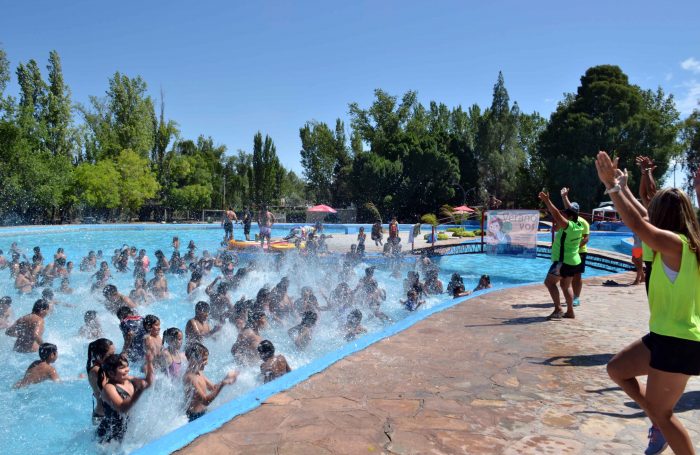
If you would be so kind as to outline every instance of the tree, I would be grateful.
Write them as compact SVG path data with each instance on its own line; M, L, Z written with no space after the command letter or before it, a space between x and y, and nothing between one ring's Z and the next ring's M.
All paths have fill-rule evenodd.
M46 126L46 147L52 154L57 155L71 156L73 148L71 126L72 121L71 110L70 91L64 82L60 58L55 50L50 52L49 57L49 62L47 66L49 85L46 100L46 108L44 114L44 119Z
M124 211L133 213L139 210L147 200L155 197L159 189L159 185L155 176L148 165L148 160L134 151L125 148L115 159L115 166L120 176L120 182L117 188L120 200L120 208Z
M117 169L113 161L107 159L98 162L94 164L90 163L82 163L76 167L74 174L75 184L73 198L74 202L80 204L84 204L89 207L97 209L113 209L119 207L121 202L119 194L115 189L120 187L121 183L121 175Z
M115 130L118 143L121 149L129 149L143 157L147 157L154 145L154 132L153 123L155 116L152 100L146 93L147 85L139 75L132 79L125 75L116 72L110 81L107 93L112 123Z
M254 142L252 164L253 188L253 198L255 203L265 205L278 201L281 181L277 174L282 171L276 152L276 148L271 138L267 134L263 142L261 131L254 136Z
M634 187L639 178L639 171L634 164L635 155L648 155L657 161L659 175L663 175L668 166L669 159L679 152L679 145L676 141L678 130L678 114L675 109L672 97L665 95L660 89L655 92L643 91L638 87L630 84L627 77L618 66L602 65L587 69L575 94L566 98L552 115L548 126L542 133L540 147L541 159L548 169L546 183L552 192L564 186L571 187L574 196L584 209L592 209L603 198L603 189L601 185L594 184L597 178L594 163L595 154L599 150L606 150L620 159L620 166L630 171L629 184Z
M306 179L309 192L313 200L318 203L331 204L331 194L335 167L337 163L337 146L333 133L326 123L308 122L299 131L302 147L300 154L304 179Z
M700 166L700 110L695 109L691 115L683 122L681 134L683 149L683 157L687 174L686 175L686 190L690 195L694 194L695 174Z
M11 96L5 97L4 92L11 78L9 60L7 59L7 55L4 49L0 46L0 114L2 114L0 118L7 120L11 119L14 110L13 107L14 102Z
M163 171L163 162L167 148L171 140L177 137L179 133L176 122L172 120L165 120L165 105L163 92L161 89L160 116L155 126L154 137L154 146L151 155L151 160L157 168L159 177Z
M42 78L40 70L35 60L31 59L26 65L20 63L17 68L17 78L20 89L19 110L19 125L24 135L33 142L33 148L38 148L43 146L45 134L44 111L46 104L46 85Z

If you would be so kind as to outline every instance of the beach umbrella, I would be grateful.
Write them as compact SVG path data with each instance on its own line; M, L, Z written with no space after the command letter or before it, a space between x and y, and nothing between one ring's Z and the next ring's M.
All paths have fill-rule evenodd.
M337 213L337 211L331 207L323 204L320 204L307 209L308 212L330 213Z
M453 212L462 213L474 212L474 209L471 208L465 205L464 205L457 207L453 208Z

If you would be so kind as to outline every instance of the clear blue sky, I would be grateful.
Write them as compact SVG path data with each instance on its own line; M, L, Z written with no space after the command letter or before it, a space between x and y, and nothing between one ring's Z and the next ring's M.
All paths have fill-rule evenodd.
M209 135L233 153L238 149L251 150L253 134L259 130L273 138L283 165L300 172L298 128L311 119L333 124L337 116L347 120L347 104L353 101L368 107L376 87L397 95L416 89L422 102L439 101L451 106L488 105L498 71L502 69L511 100L517 100L524 112L537 111L548 117L564 92L574 92L585 69L596 64L619 64L632 81L646 89L661 86L676 96L679 108L686 116L700 99L700 1L601 1L573 2L551 1L342 1L188 2L125 1L108 3L89 1L46 1L18 2L0 1L0 40L15 70L16 64L35 58L44 70L49 51L56 48L62 59L65 78L71 88L74 102L86 103L89 95L104 95L109 77L116 71L145 78L151 95L157 99L161 88L165 91L166 116L179 122L183 139ZM15 78L8 92L17 94Z

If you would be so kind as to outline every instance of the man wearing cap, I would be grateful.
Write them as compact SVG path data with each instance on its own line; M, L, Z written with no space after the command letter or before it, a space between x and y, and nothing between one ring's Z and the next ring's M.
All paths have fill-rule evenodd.
M539 197L545 204L553 219L553 226L556 230L551 256L552 262L544 283L552 298L554 305L554 311L548 316L547 320L558 320L562 318L574 318L572 279L578 272L581 261L579 249L583 231L583 226L578 222L579 218L577 212L571 208L566 209L562 212L554 206L546 192L540 192ZM562 312L559 291L557 284L562 288L567 306L566 313Z
M587 246L590 236L590 225L583 217L579 216L578 221L583 227L583 231L581 241L579 248L579 255L581 259L581 263L579 267L579 272L574 277L572 282L573 294L574 292L573 306L576 307L580 305L579 299L582 291L582 275L585 271L587 251ZM579 204L576 202L570 202L568 196L569 192L569 188L565 187L561 189L561 195L565 209L571 208L573 210L578 214L580 210Z

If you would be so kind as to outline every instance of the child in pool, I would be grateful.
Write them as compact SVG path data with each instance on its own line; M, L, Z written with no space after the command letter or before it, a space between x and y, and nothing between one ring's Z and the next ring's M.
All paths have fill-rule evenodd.
M164 331L163 338L163 343L168 345L166 347L162 348L159 361L160 365L167 375L174 378L178 378L182 376L184 372L182 367L186 358L184 353L180 351L183 341L183 334L181 330L175 327L172 327Z
M58 355L57 346L51 343L43 343L39 349L39 356L40 360L32 362L25 372L24 378L15 384L13 388L21 388L32 384L36 384L47 380L58 381L59 377L55 369L51 364L55 362Z
M49 303L42 299L38 299L34 304L32 309L32 313L21 317L11 326L5 331L6 335L13 337L17 337L14 347L14 351L25 353L38 351L39 347L43 342L42 338L44 330L45 324L44 320L49 311Z
M363 316L361 311L357 309L353 309L348 315L347 320L344 327L345 333L345 340L350 341L354 340L357 336L368 332L361 324Z
M296 347L301 350L305 349L311 341L313 329L317 321L318 316L316 312L311 311L307 311L303 313L301 324L295 326L288 330L288 334L294 342Z
M208 349L203 345L199 343L193 343L187 347L185 354L188 362L187 370L183 378L187 404L187 409L186 414L190 422L195 420L205 414L207 410L207 406L219 395L224 386L235 383L238 375L237 371L230 371L220 383L216 384L212 383L203 373L203 371L208 362Z
M0 299L0 329L5 329L11 326L10 320L12 316L12 312L11 308L12 300L10 296L5 296Z
M147 285L147 289L153 294L156 299L166 299L169 297L168 288L168 284L166 279L164 275L164 269L160 267L155 267L155 277L149 281Z
M252 365L255 361L257 351L257 347L262 340L259 333L267 324L267 319L265 313L258 311L250 313L247 324L239 333L236 341L231 348L231 352L237 362L243 365ZM253 302L249 300L248 302Z
M407 300L401 300L401 303L407 311L416 311L421 305L425 303L423 300L419 299L418 294L415 290L409 290L407 293Z
M195 306L195 316L186 323L185 331L188 345L195 342L202 342L204 338L212 335L218 331L222 326L217 326L212 329L208 321L209 317L210 305L204 301L199 301Z
M154 315L146 315L143 320L143 326L145 334L143 341L145 357L155 362L160 356L163 345L163 341L160 334L160 321L158 317Z
M128 421L127 413L138 400L144 391L153 384L154 380L153 364L147 359L145 364L146 378L134 378L130 376L129 362L125 355L118 355L112 354L105 359L102 365L101 374L99 374L97 383L101 390L100 396L104 406L104 416L99 425L96 432L100 442L105 443L115 440L121 442L127 429ZM106 383L101 382L106 377Z
M66 277L61 280L61 282L59 290L62 294L72 294L73 290L70 286L70 279Z
M359 230L357 237L357 249L356 251L358 256L364 256L365 250L366 232L365 234L364 227L360 227Z
M80 328L79 332L80 336L93 340L102 337L102 329L99 320L97 319L97 315L96 311L92 310L87 310L84 316L84 321L85 325Z
M478 285L474 288L474 292L485 289L488 289L492 287L489 275L481 275Z
M263 362L260 367L260 375L264 383L267 383L291 371L292 371L286 359L283 355L275 355L275 348L272 342L268 340L263 340L257 347L258 352Z
M115 347L111 340L105 338L101 338L91 342L88 346L86 369L89 383L93 393L94 405L92 416L93 424L97 425L104 416L104 410L102 401L100 395L100 391L107 381L103 374L100 385L98 385L98 374L101 368L103 361L109 356L115 353Z

